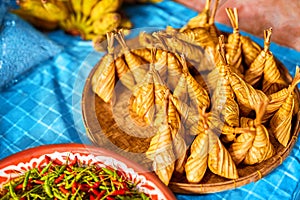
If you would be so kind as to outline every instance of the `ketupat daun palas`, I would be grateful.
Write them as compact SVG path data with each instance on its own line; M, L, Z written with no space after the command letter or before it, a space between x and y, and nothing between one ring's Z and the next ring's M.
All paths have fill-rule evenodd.
M275 86L269 81L270 74L266 75L266 61L262 61L257 73L251 73L251 79L260 81L246 81L245 76L260 58L262 54L269 54L269 65L273 64L273 68L279 69L279 63L271 53L269 48L271 29L265 29L265 48L261 47L249 38L239 34L240 43L237 48L241 48L239 56L244 69L240 71L240 75L231 71L232 67L228 61L228 38L228 34L219 35L219 43L214 46L213 57L214 65L209 67L202 67L200 72L197 64L187 55L181 57L182 52L177 52L181 47L175 48L165 41L171 37L178 37L178 34L167 32L141 33L134 41L139 41L142 46L138 50L127 48L124 40L119 40L124 53L129 52L142 62L135 66L128 67L129 71L138 68L141 64L152 65L151 69L147 68L143 73L136 74L139 78L143 77L152 70L155 72L152 86L156 111L153 117L149 122L150 126L157 126L157 134L162 134L165 141L159 141L158 135L153 138L152 146L147 152L148 156L154 161L153 168L162 179L165 184L169 184L173 177L179 173L192 183L200 183L207 172L230 179L237 179L239 175L239 170L242 165L251 165L263 162L276 154L277 149L281 142L283 149L291 139L291 127L285 125L292 122L299 110L299 99L296 87L299 81L299 73L297 72L292 82L281 82L281 78L274 82ZM161 155L162 160L153 160L154 144L161 144L161 148L167 148L166 152ZM203 91L204 85L210 81L209 89L199 95L199 90ZM163 170L160 161L167 160L169 165ZM145 82L141 79L133 88L140 88ZM120 58L126 64L130 63L123 54ZM282 112L286 113L287 119L278 118ZM193 47L198 45L198 50L208 48L195 43ZM289 99L289 104L280 106L285 99ZM267 94L266 88L273 87L271 94ZM189 26L184 27L184 31L190 30ZM193 105L198 105L198 109L193 109ZM194 77L201 75L201 80ZM186 45L190 43L181 39ZM287 74L280 74L282 78ZM220 98L221 94L227 98ZM271 136L278 139L271 140ZM200 168L194 171L195 166ZM170 93L166 99L166 93ZM213 77L213 81L209 79Z

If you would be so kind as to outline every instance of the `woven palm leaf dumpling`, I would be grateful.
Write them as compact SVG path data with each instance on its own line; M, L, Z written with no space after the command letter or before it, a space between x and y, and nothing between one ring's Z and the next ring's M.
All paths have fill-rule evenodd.
M245 166L259 165L275 155L283 148L288 148L295 127L294 122L299 111L299 96L297 88L300 79L298 67L292 80L281 72L282 64L275 58L270 49L272 28L264 29L264 47L261 47L248 37L241 34L238 29L238 14L236 9L227 8L226 12L233 26L233 33L223 34L218 30L204 32L211 42L201 43L192 40L188 40L179 33L199 34L195 21L204 19L198 15L179 30L170 28L165 31L159 31L152 33L142 33L136 38L142 46L140 49L129 49L122 35L118 34L117 39L123 52L122 56L115 56L115 68L117 61L124 64L131 75L132 84L125 86L133 92L132 110L149 126L155 126L157 131L153 136L149 148L145 153L152 162L152 169L166 185L173 181L181 181L189 183L200 183L207 180L207 173L221 178L216 180L238 179L242 175L238 173ZM192 49L200 51L198 60L180 51L185 50L190 51ZM203 61L209 48L214 49L209 59L212 62ZM175 48L170 41L177 41ZM217 33L218 43L213 39ZM213 24L206 19L204 24ZM201 16L208 12L206 7ZM116 78L120 77L115 69ZM138 64L132 64L133 59ZM148 68L141 68L144 64ZM103 83L101 87L107 87ZM171 40L170 36L176 38Z

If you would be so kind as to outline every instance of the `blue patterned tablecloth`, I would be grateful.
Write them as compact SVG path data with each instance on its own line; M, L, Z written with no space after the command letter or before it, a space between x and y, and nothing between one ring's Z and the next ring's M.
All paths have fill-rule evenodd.
M96 62L95 57L99 58L104 54L95 52L90 41L82 41L80 38L67 35L62 31L56 31L48 34L49 39L57 43L63 48L61 52L52 58L42 62L24 75L25 76L19 78L16 84L0 92L0 160L12 154L28 148L46 144L59 143L90 143L85 133L81 117L80 101L83 85L85 80L93 66ZM176 194L178 199L205 199L209 200L218 199L245 199L250 200L259 199L284 200L289 199L300 200L300 141L298 140L290 154L282 164L265 177L258 181L232 190L212 194L200 195L190 195ZM170 1L164 1L155 5L149 4L130 6L124 7L124 10L134 24L135 28L155 27L160 28L164 28L168 25L178 28L184 25L189 19L198 13L180 4ZM274 54L289 70L292 75L294 75L295 68L300 62L300 52L271 43L271 50ZM224 31L231 31L231 28L217 23L218 28ZM263 45L263 39L250 36L259 44Z

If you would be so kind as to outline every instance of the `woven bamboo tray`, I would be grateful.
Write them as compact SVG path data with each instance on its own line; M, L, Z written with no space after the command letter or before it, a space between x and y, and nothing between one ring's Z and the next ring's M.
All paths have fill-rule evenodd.
M145 138L141 137L137 134L131 134L131 132L148 131L147 129L140 129L130 125L125 119L130 115L128 112L128 102L131 94L122 84L117 84L112 102L107 103L103 102L92 90L91 83L91 79L96 70L95 66L90 73L86 81L82 97L82 112L87 134L89 138L95 145L110 149L141 164L147 169L151 169L151 163L145 156L144 152L148 149L151 137ZM214 174L208 169L200 184L194 184L188 183L185 177L173 175L168 187L174 192L178 193L193 194L200 194L217 192L236 188L261 179L280 165L290 153L298 137L300 118L300 112L293 118L292 125L292 135L287 147L284 147L277 142L274 137L270 134L270 139L276 150L276 154L269 159L261 163L254 165L241 165L237 166L239 178L234 180L226 179ZM289 83L292 81L292 77L282 63L278 61L278 65L281 72ZM296 91L298 102L300 99L300 94L297 87Z

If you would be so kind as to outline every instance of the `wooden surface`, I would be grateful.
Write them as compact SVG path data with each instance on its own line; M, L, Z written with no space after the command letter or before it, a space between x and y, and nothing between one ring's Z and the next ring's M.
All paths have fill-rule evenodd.
M226 7L238 7L240 29L247 32L260 37L263 37L263 30L270 27L273 27L272 41L282 45L290 47L300 51L300 5L300 1L298 0L285 1L285 0L239 0L220 0L220 3L218 11L216 15L216 21L225 24L230 25L230 22L225 11ZM176 1L188 6L194 9L194 10L201 11L203 8L206 0L176 0Z

